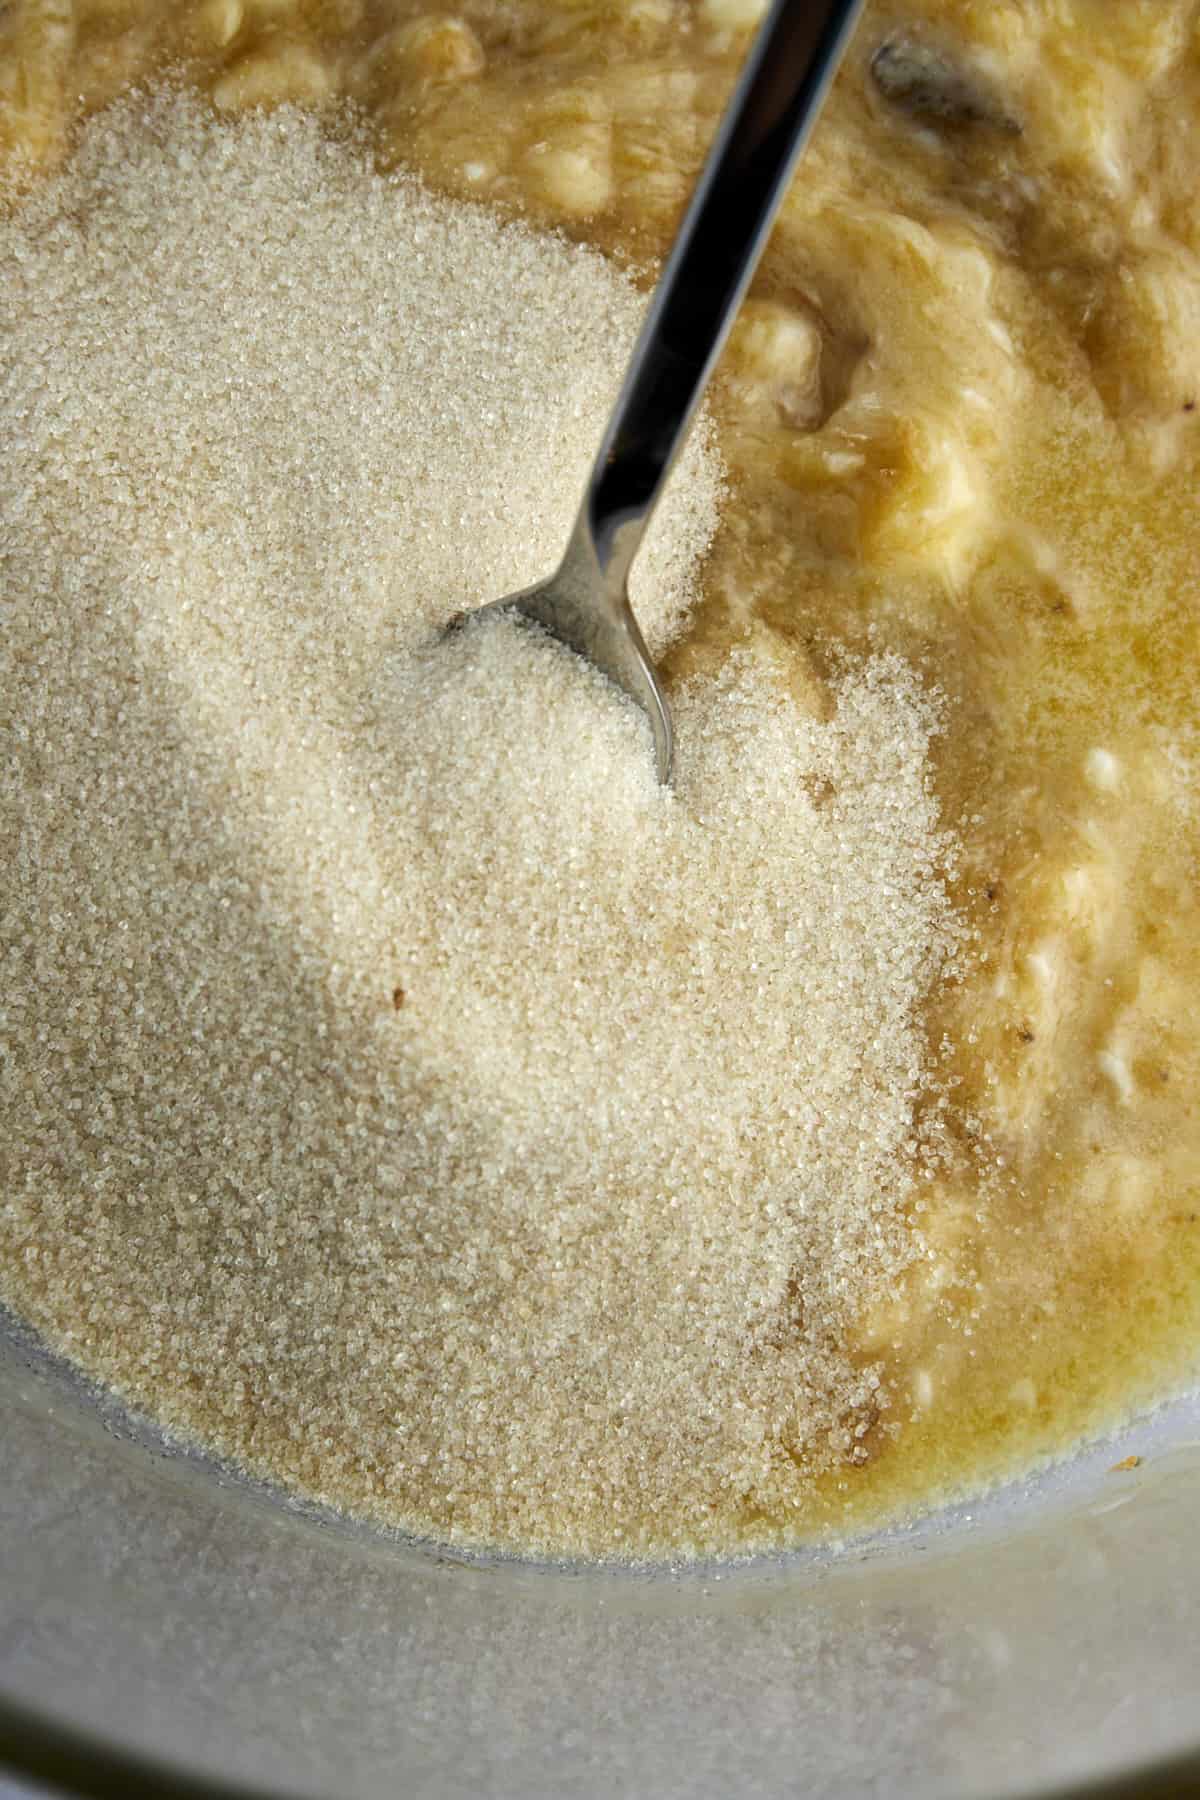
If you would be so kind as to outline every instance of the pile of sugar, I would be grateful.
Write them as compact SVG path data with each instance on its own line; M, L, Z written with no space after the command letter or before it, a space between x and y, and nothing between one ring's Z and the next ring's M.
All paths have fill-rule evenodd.
M189 101L158 98L94 120L68 173L0 223L0 573L6 618L0 649L0 949L0 1296L78 1363L184 1435L314 1498L443 1538L583 1553L725 1548L788 1528L815 1474L864 1455L887 1395L854 1349L854 1322L913 1261L914 1104L925 1080L919 1006L955 938L928 765L931 709L903 664L881 658L845 676L821 718L748 650L678 694L678 788L657 787L641 716L568 653L526 626L482 620L440 643L434 629L456 610L533 579L553 563L637 319L638 297L601 259L427 196L289 114L217 128ZM640 574L638 605L657 641L679 623L714 522L720 471L702 439L683 464Z

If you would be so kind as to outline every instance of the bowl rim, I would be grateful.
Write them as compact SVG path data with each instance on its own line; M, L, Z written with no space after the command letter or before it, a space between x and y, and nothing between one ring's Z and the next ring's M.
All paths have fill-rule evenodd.
M0 1697L0 1771L45 1783L76 1800L160 1800L167 1793L175 1800L282 1800L283 1790L213 1779L141 1753L124 1750L98 1736L46 1718L31 1707ZM1046 1800L1174 1800L1200 1794L1200 1752L1199 1748L1140 1764L1099 1779L1042 1789L1026 1788L1023 1793ZM415 1799L420 1790L409 1788Z

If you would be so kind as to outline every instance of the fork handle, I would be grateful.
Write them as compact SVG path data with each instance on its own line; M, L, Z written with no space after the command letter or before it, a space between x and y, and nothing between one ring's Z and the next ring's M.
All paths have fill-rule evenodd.
M774 0L746 62L649 307L621 391L594 464L580 522L586 524L607 582L622 584L757 263L793 168L815 121L862 0Z

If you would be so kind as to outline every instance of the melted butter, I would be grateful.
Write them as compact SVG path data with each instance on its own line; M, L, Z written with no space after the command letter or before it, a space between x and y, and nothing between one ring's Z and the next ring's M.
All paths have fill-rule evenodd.
M1025 453L1002 473L996 543L959 595L936 603L937 636L927 636L931 606L918 591L882 624L922 654L953 700L938 773L947 817L964 819L965 864L958 899L979 932L977 968L933 1009L931 1041L951 1041L953 1155L917 1221L931 1238L932 1258L894 1307L867 1325L863 1353L884 1356L895 1407L865 1469L845 1469L820 1484L810 1523L845 1531L1019 1474L1194 1380L1200 1346L1200 1128L1194 1104L1200 1073L1194 1014L1200 983L1200 818L1194 690L1197 651L1194 499L1200 460L1190 445L1166 474L1146 467L1138 452L1081 410L1075 392L1033 391L1021 424Z

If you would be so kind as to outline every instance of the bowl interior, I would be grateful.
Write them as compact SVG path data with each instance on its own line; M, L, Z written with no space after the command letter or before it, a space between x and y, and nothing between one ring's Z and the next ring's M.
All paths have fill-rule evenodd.
M98 1773L110 1768L137 1792L134 1758L223 1790L239 1784L279 1795L547 1795L990 1794L1037 1792L1197 1751L1196 1652L1200 1631L1200 1395L1177 1402L1037 1478L839 1552L645 1573L471 1560L296 1510L159 1441L151 1430L86 1396L71 1375L11 1329L0 1345L0 1755L107 1790Z

